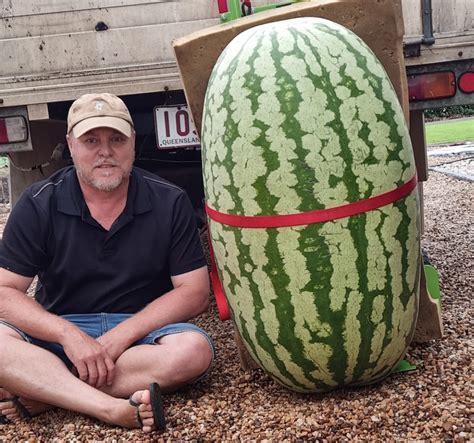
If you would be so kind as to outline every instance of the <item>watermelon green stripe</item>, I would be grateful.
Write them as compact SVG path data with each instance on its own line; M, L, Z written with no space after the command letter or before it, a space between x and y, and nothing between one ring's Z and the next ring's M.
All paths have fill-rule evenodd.
M332 311L330 315L338 326L333 337L333 344L341 351L332 355L330 361L330 366L336 381L341 384L348 378L350 379L361 348L360 328L357 317L362 299L356 288L362 281L348 282L348 275L358 276L359 272L337 263L340 254L336 251L330 255L333 269L343 271L343 276L336 272L332 275L332 285L329 295ZM335 70L339 63L327 64L322 63L323 57L312 47L312 53L321 67L321 74L317 77L312 78L313 82L323 90L327 91L326 97L327 101L326 107L332 111L333 119L327 124L339 136L332 139L325 148L323 152L334 146L333 158L337 157L335 153L339 150L339 158L344 159L346 165L352 163L352 152L349 146L349 140L346 129L343 125L340 110L344 102L338 95L338 89L329 87L334 81L335 74L343 82L343 66ZM359 197L358 186L353 171L346 166L338 169L342 175L336 183L347 184L341 188L348 197L349 201L357 201ZM363 216L351 218L348 228L342 235L348 236L351 231L358 230L363 229ZM319 182L318 186L331 189L329 179L327 184ZM350 240L341 239L341 243L347 244L346 248L351 244ZM364 262L365 257L358 257L354 252L354 259ZM310 47L308 43L308 36L303 34L302 39ZM353 186L346 186L349 182ZM353 332L347 335L348 330ZM343 320L338 322L338 317ZM342 98L348 98L349 94Z
M256 257L261 261L254 262L256 269L253 274L259 276L261 284L259 288L252 288L257 292L257 296L253 298L254 302L254 314L253 318L256 325L256 336L259 347L266 352L274 363L278 372L287 378L293 379L293 383L297 386L304 388L305 377L298 368L295 373L295 371L288 370L284 362L286 359L291 365L292 361L288 356L278 339L280 329L281 325L278 321L273 303L275 300L275 293L273 287L272 276L264 272L264 268L268 264L268 260L264 254ZM242 244L248 244L249 250L264 248L268 242L268 238L272 236L271 232L265 236L265 244L253 241L251 238L246 238ZM284 288L288 279L283 272L276 277ZM251 236L251 232L242 232L243 238ZM256 256L254 250L252 256Z
M327 66L322 63L322 58L314 46L308 41L309 36L299 35L295 58L300 59L299 64L294 60L288 59L285 64L288 68L293 70L292 75L295 79L301 93L305 98L298 112L297 117L302 123L302 132L301 136L306 154L304 162L313 167L313 178L302 183L300 187L300 192L305 194L307 204L301 210L319 209L345 201L348 192L347 187L341 180L342 178L340 172L344 167L344 159L341 155L338 130L334 126L337 122L338 103L333 100L337 96L331 85L331 78L334 73L334 66ZM316 88L317 93L316 98L323 106L316 106L312 92ZM316 134L321 140L314 145L314 129L315 125L317 130ZM331 181L336 178L335 186L331 186ZM319 204L315 204L315 194ZM313 157L319 151L320 155ZM319 67L315 72L314 66ZM318 145L322 146L319 150ZM307 134L311 134L308 138Z
M298 211L311 210L314 197L308 198L308 193L297 192L303 187L312 187L311 182L315 180L309 170L302 170L299 174L295 174L295 164L301 164L309 150L303 149L301 141L301 128L295 116L303 99L302 94L292 84L291 80L298 69L298 59L295 45L296 41L291 39L292 35L285 36L283 31L272 35L272 39L269 50L274 62L279 81L274 83L279 87L275 94L281 104L280 109L285 118L281 123L281 129L285 134L285 143L290 143L291 147L288 151L295 156L288 161L289 171L296 181L292 187L301 199L296 200L285 187L281 188L280 201L291 200L291 204L298 207ZM295 314L298 299L292 300L291 294L301 294L307 284L307 277L309 273L305 272L299 277L290 281L291 285L285 292L281 291L279 295L277 309L277 316L285 327L281 329L278 340L291 354L291 358L302 367L308 368L307 377L312 378L310 373L315 373L318 377L331 383L331 378L327 376L329 371L327 362L316 367L311 361L301 356L319 353L321 360L328 361L331 355L327 347L318 342L303 349L300 341L287 342L285 337L292 337L287 331L304 330ZM299 269L307 268L304 258L300 254L299 233L288 232L285 237L280 235L276 244L267 244L266 252L268 256L283 256L283 268L288 269L295 267ZM282 205L278 205L273 212L279 213L289 211ZM266 188L274 189L275 185L271 182L266 184ZM287 244L280 244L283 237ZM280 282L275 281L277 289ZM289 252L294 252L290 259ZM286 45L280 44L287 41ZM274 265L280 266L279 262ZM277 145L276 149L281 150Z
M292 188L292 181L295 177L291 163L292 158L283 157L276 153L292 153L292 150L275 149L275 143L269 143L276 138L281 138L280 133L285 126L284 122L278 119L278 115L285 115L281 110L278 87L274 82L267 81L262 84L258 95L259 107L256 113L256 121L265 125L262 137L265 141L264 146L269 154L267 163L273 166L265 175L269 178L259 187L255 186L257 192L262 188L269 198L262 199L260 194L258 201L280 203L283 197L290 195L293 201L297 197ZM273 327L276 335L270 337L278 346L271 346L271 342L260 343L263 348L272 355L276 362L280 362L282 359L290 362L296 361L296 367L313 369L314 365L310 360L298 361L298 355L304 355L299 348L299 343L285 344L286 329ZM292 313L280 308L275 299L271 297L260 309L255 311L255 320L263 325L268 325L273 317L279 320L287 319L284 323L291 322ZM259 64L266 67L269 77L278 70L275 54L277 50L273 41L265 43L273 49L269 52L265 51L259 52L259 56L255 60L253 69L258 72L261 68ZM280 288L279 299L279 304L291 308L291 303L284 303L285 296L289 302L291 295L285 288L289 280L285 273L274 275L270 284ZM268 235L266 244L264 248L268 255L273 254L274 258L281 256L276 249L276 233L272 232ZM303 383L309 379L313 385L317 380L311 380L311 373L306 370L298 377ZM268 194L268 189L276 189L280 192L276 195ZM272 186L271 179L281 183L278 187ZM262 269L268 273L272 271L263 264ZM266 211L279 212L272 209L267 207ZM275 294L275 288L271 290Z
M291 296L291 287L288 287L289 279L286 273L276 272L280 259L286 263L286 267L291 268L294 257L282 256L277 260L273 257L271 268L267 259L258 264L258 268L261 275L261 279L264 280L264 276L269 276L265 289L261 290L263 306L261 311L256 313L256 320L262 324L265 329L271 329L267 334L280 346L272 348L267 342L263 347L270 353L272 353L276 361L286 360L295 363L302 368L307 368L299 376L300 382L305 383L308 379L312 385L319 383L313 376L311 372L319 372L313 363L306 359L298 358L298 355L304 355L301 349L301 343L286 343L284 338L288 336L288 329L293 329L294 325L291 320L293 317L293 312L288 312L288 307L292 306L291 301L282 297L282 288L288 288L285 292L287 298ZM264 247L268 253L262 257L272 256L269 249L274 253L279 230L273 230L268 233L269 239ZM279 299L275 298L275 288L280 288ZM278 324L282 325L282 328L272 324L272 319L279 320ZM250 236L253 231L242 231ZM278 331L278 335L272 336L272 331ZM287 247L286 251L292 251L293 247ZM270 294L269 298L263 297L267 292ZM255 242L247 242L251 244ZM257 248L261 246L257 244ZM258 249L254 253L258 252Z
M263 42L263 46L266 50L259 52L259 65L254 66L255 69L265 67L268 74L262 82L262 93L258 96L259 108L255 115L256 119L266 124L265 137L268 144L267 151L270 157L275 159L270 170L265 174L266 179L257 190L259 201L274 202L274 207L268 209L274 214L288 211L295 202L299 202L300 198L294 188L297 179L293 171L292 163L296 156L294 139L288 138L285 132L285 113L283 109L284 105L278 97L281 92L279 84L275 80L279 70L278 61L275 56L276 49L271 34ZM281 145L283 139L286 146ZM267 194L270 198L266 198Z
M305 370L305 376L316 385L318 379L330 385L332 381L328 374L328 368L325 362L329 356L328 349L323 347L318 343L313 346L304 343L302 339L292 340L292 332L303 326L298 323L299 318L295 315L298 304L294 294L298 294L300 298L308 279L309 275L305 268L305 261L298 250L300 233L300 229L293 228L282 233L281 230L272 230L275 234L276 245L271 245L278 248L282 263L272 260L273 269L268 266L265 270L267 272L271 271L275 276L279 276L278 269L282 267L288 270L288 274L295 275L294 270L299 269L299 274L296 278L288 279L283 297L281 291L274 303L278 319L282 325L278 339L291 355L291 359ZM314 360L308 358L308 351L321 352L319 365L315 365ZM275 278L275 291L279 288L278 282ZM281 245L283 239L285 244ZM314 374L318 375L316 380Z
M234 117L239 123L239 136L230 143L230 151L232 155L232 161L236 170L245 170L247 174L233 174L233 182L236 188L234 194L235 211L241 211L243 201L246 201L245 212L258 213L260 209L254 183L258 178L267 174L268 170L265 160L266 145L254 143L254 139L261 138L262 131L254 123L254 110L259 108L255 97L241 97L241 91L251 89L257 92L257 98L262 92L261 79L252 73L259 72L258 65L261 56L253 51L246 55L245 60L246 69L233 78L229 92L233 105L241 111ZM264 37L260 37L257 43L261 44Z
M301 144L297 142L303 135L297 118L295 119L294 113L298 110L303 95L296 90L288 87L282 93L287 92L293 96L292 104L297 108L286 109L287 118L285 127L289 129L286 140L290 139L294 140L296 136L295 151L300 162L309 151L301 148ZM298 53L298 49L293 47L292 56L279 57L275 57L276 60L281 60L281 67L284 68L279 70L279 79L281 79L281 84L287 84L291 85L291 82L287 81L288 77L294 77L294 72L305 72L304 59ZM315 179L309 177L310 170L302 169L302 173L296 176L298 183L298 190L305 186L311 189L311 182ZM302 193L302 204L298 206L298 210L309 210L314 202L314 198L308 198L308 193ZM296 287L295 293L300 295L301 289ZM333 357L332 353L327 356L328 363ZM297 246L293 250L298 251ZM294 328L293 323L290 327ZM289 321L287 316L286 322ZM297 113L296 117L300 117Z
M405 243L409 237L409 226L412 219L408 215L408 209L405 200L400 200L396 205L402 214L402 221L399 225L395 237L403 247L402 251L401 264L402 268L400 273L405 276L409 276L409 269L410 257L409 259L410 250L406 247ZM407 278L401 280L403 285L400 295L400 299L403 305L406 305L410 299L410 293L409 282Z
M305 73L304 64L300 52L296 44L296 40L293 32L281 32L272 34L271 55L275 61L276 73L278 80L274 82L278 87L276 97L280 104L280 113L285 117L280 127L284 133L284 140L291 143L293 158L289 160L290 173L294 182L292 187L298 196L298 206L293 202L291 208L297 207L300 212L314 210L314 198L311 192L305 191L307 189L311 190L315 180L313 172L308 168L299 168L304 162L309 149L303 145L301 138L305 133L301 127L299 120L300 116L299 111L304 100L304 90L298 89L298 82L300 75ZM287 208L277 205L275 213L290 212ZM292 197L282 193L286 199ZM292 42L291 46L282 42Z
M373 336L371 343L371 353L369 358L370 368L373 368L383 349L390 341L389 333L392 327L392 317L393 307L389 298L384 295L389 292L391 287L392 278L388 264L388 260L390 253L387 249L387 239L384 239L384 233L391 224L385 222L389 220L396 220L396 216L390 217L387 213L387 207L376 211L372 211L367 214L368 220L367 229L377 234L368 237L368 256L369 260L368 267L372 272L368 272L368 288L373 299L371 321L374 326ZM386 275L385 279L381 280L379 275Z

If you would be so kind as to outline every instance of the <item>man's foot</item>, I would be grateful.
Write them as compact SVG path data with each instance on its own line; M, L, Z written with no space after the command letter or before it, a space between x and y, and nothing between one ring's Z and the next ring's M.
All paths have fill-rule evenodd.
M115 417L111 417L111 422L128 428L141 428L143 432L148 433L155 429L155 425L154 416L152 408L150 390L144 390L142 391L137 391L131 396L129 400L121 400L122 407L118 408L114 408L112 412Z
M159 384L155 382L151 384L149 390L150 398L150 402L153 415L154 423L154 428L157 430L164 430L166 427L166 422L163 405L163 400ZM139 408L140 404L135 401L133 396L129 398L129 402L133 407ZM141 425L143 424L140 416L139 409L137 409L137 419Z
M2 388L0 388L0 416L7 419L9 422L13 422L33 417L49 410L53 408L53 406L34 400L16 396Z

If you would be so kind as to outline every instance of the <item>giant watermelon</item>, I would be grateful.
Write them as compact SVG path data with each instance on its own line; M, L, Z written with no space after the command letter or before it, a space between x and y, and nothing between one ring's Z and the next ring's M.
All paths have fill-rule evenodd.
M228 299L233 319L248 350L257 363L281 384L300 392L323 392L341 386L371 383L385 377L402 358L411 340L417 315L419 278L419 217L415 168L409 136L401 107L383 67L363 41L347 29L327 20L305 17L261 25L240 33L224 50L212 71L205 98L202 135L204 178L212 243L220 277Z

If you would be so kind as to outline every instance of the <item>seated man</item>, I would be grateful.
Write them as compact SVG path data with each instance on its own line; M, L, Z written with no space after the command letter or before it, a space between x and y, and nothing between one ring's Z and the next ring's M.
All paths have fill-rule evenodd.
M198 379L209 369L214 353L212 342L204 331L186 321L207 310L209 292L208 275L191 204L184 191L152 174L133 167L135 134L130 114L122 100L110 94L87 94L75 101L69 110L67 139L74 165L60 170L47 180L33 185L27 189L13 209L4 232L0 250L0 421L13 421L25 415L34 415L55 406L90 415L108 423L130 428L140 427L146 432L165 427L159 390L170 391ZM35 300L25 293L36 275L38 279Z

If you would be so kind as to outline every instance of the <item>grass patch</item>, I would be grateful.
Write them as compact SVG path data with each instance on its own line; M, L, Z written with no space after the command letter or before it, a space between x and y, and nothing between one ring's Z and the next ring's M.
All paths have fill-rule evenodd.
M439 144L457 142L470 140L474 140L474 119L453 120L430 123L426 125L426 132L427 144Z

